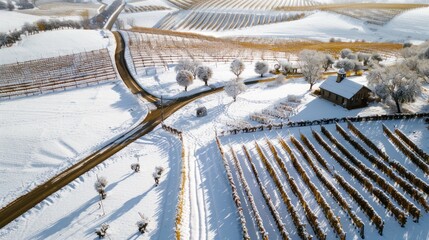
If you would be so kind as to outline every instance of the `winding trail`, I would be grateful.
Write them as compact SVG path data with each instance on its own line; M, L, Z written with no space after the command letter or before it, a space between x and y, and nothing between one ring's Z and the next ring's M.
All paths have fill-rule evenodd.
M162 122L162 114L165 119L190 102L210 94L221 91L222 88L215 89L198 93L194 95L180 98L176 101L161 105L159 99L151 95L139 86L131 76L125 63L124 50L124 42L119 33L115 32L115 37L118 41L115 56L115 61L117 65L119 74L127 86L134 93L139 95L157 106L157 109L150 111L144 120L136 126L118 137L111 140L100 149L91 154L49 180L35 188L26 194L16 199L4 207L0 209L0 228L2 228L24 213L32 208L49 196L64 187L75 179L124 148L128 145L151 131Z
M2 228L41 202L45 199L97 165L104 161L139 138L150 132L162 122L162 120L168 117L187 104L195 100L208 95L222 91L223 87L208 90L189 96L179 98L174 101L161 103L160 99L146 92L135 80L131 75L127 67L125 60L125 43L120 33L114 32L117 45L115 53L115 62L119 73L122 79L131 92L156 106L156 109L150 111L144 120L118 137L112 139L99 149L49 180L35 188L26 194L16 199L4 207L0 209L0 228ZM199 162L194 162L192 166L189 166L193 174L193 188L188 191L195 191L195 199L191 200L193 205L204 204L204 190L199 187L202 181L199 169ZM199 218L199 227L196 229L190 226L191 230L196 238L200 239L204 239L207 235L204 222L206 217L205 206L201 209L197 209L197 212L191 212L193 218ZM273 81L273 79L259 80L249 81L244 84L248 85L262 82Z

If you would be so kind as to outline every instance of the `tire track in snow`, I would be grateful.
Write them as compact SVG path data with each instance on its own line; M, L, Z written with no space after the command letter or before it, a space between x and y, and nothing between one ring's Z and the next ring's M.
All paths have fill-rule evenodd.
M196 145L200 145L197 140L195 136L188 132L184 133L187 135L189 144L188 151L189 155L187 156L189 173L188 178L189 206L189 225L190 239L208 239L207 222L207 208L205 200L204 189L200 186L202 186L202 175L200 171L200 165L196 156Z

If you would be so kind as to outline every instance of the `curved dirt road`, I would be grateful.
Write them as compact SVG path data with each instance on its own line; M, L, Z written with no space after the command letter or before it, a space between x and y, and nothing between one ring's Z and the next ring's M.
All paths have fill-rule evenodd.
M0 228L2 228L15 219L42 201L46 198L94 167L142 136L148 133L161 123L162 119L162 110L163 112L163 117L166 118L185 105L194 100L199 98L222 90L222 88L199 93L192 96L180 98L175 102L161 107L156 97L152 96L143 90L134 80L131 76L126 66L124 58L124 43L122 37L117 33L114 34L118 41L115 56L115 60L117 64L118 70L125 83L133 93L138 93L148 101L156 104L158 108L150 112L142 122L122 135L110 141L106 145L46 182L38 186L28 193L16 199L1 209L0 210Z

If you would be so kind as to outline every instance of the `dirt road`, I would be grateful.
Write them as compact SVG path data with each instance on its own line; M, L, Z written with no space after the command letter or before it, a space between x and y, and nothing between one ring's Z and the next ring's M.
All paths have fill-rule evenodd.
M38 186L28 193L18 198L7 205L0 210L0 229L42 201L49 196L54 193L97 165L110 157L140 137L148 133L161 123L162 119L162 114L166 118L182 107L194 100L199 98L222 90L222 88L199 93L189 97L180 98L174 102L161 107L157 98L144 91L134 80L130 75L125 64L124 55L124 42L118 33L114 33L118 42L115 56L115 60L121 77L133 93L139 94L148 101L156 104L158 108L149 112L146 118L140 124L118 137L109 141L106 145L46 182Z

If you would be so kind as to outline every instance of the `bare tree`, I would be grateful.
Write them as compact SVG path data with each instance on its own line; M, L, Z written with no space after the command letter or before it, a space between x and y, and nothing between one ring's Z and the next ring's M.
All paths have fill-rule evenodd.
M104 177L98 177L97 175L97 180L94 185L94 186L96 190L100 195L102 199L105 199L107 195L105 191L105 187L106 187L108 182L106 178Z
M289 61L285 60L280 60L279 63L279 65L283 74L286 75L290 73L292 71L293 67L291 63Z
M358 59L358 61L362 62L364 66L367 66L371 56L370 54L363 53L359 52L357 55Z
M429 82L429 60L422 60L418 63L417 67L417 71L422 78L427 82Z
M415 72L411 71L406 65L402 64L397 64L385 68L371 78L370 85L374 87L375 92L381 99L386 100L390 98L395 102L398 113L401 113L401 105L404 103L412 102L416 99L414 98L421 93L421 85Z
M326 54L324 55L323 64L322 64L325 71L329 70L327 69L333 66L331 65L334 64L335 60L335 58L330 54Z
M342 57L343 59L347 57L349 54L353 53L354 52L350 49L346 48L344 50L343 48L340 52L341 59Z
M197 69L197 76L200 80L204 81L205 85L208 86L208 80L212 78L213 72L211 68L207 66L199 66Z
M182 70L192 71L191 70L192 62L188 59L180 59L175 67L175 69L174 69L176 73L177 73Z
M342 68L347 72L351 71L352 70L355 68L355 61L354 61L347 59L343 59L341 60L340 60L334 65L335 67L340 69Z
M94 232L98 235L99 239L104 238L106 236L108 228L109 228L109 225L105 223L103 223L100 228L101 229L98 229Z
M363 64L357 61L354 62L354 66L353 70L354 70L356 75L360 72L358 71L362 71L364 67Z
M264 74L268 72L269 68L269 66L267 62L266 62L259 61L255 63L255 69L254 69L256 73L261 75L262 78Z
M321 78L323 71L322 65L323 65L324 56L322 53L312 50L304 50L299 53L300 67L305 80L310 84L310 91L316 82L316 81Z
M12 1L8 0L7 3L7 8L9 11L13 11L15 8L14 3L13 5Z
M187 87L191 85L193 83L193 79L194 79L193 75L190 71L186 70L181 70L177 73L176 78L176 80L179 85L185 87L185 91L187 91Z
M141 218L141 220L139 220L136 224L138 228L138 231L142 234L146 232L147 231L147 227L149 223L149 219L143 214L142 215L139 211L139 214Z
M159 181L164 170L164 168L160 166L156 166L158 167L155 167L155 171L153 173L153 177L155 182L155 186L158 186L159 185Z
M231 72L233 72L237 77L238 78L243 71L244 71L245 67L244 63L240 60L238 59L236 59L231 62L230 67Z
M227 95L233 98L234 102L235 102L238 95L244 92L246 88L243 81L239 79L232 80L226 83L224 89Z
M188 59L180 59L175 67L175 71L176 73L182 70L186 70L192 73L194 78L196 77L197 71L197 69L201 64L202 66L201 62L196 61L192 61Z
M371 59L376 61L379 62L383 61L383 59L379 53L374 53L371 55Z
M140 171L140 164L138 163L134 163L132 165L131 163L131 168L135 173L136 171L136 173Z
M352 60L358 60L358 56L355 54L352 53L346 56L348 57L345 58Z

